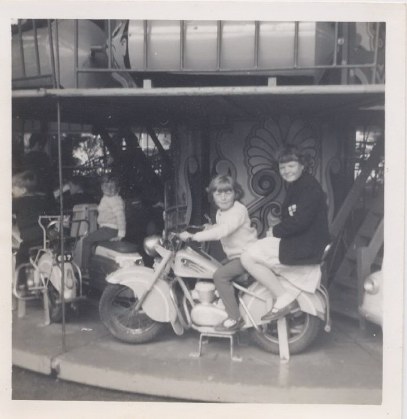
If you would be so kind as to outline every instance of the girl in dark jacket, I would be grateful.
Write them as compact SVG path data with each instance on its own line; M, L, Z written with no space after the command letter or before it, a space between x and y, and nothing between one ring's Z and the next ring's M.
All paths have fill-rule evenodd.
M328 227L326 198L321 186L313 176L306 172L306 165L305 158L299 150L293 147L288 147L282 151L278 159L280 175L287 184L287 194L282 206L281 219L276 220L267 233L267 237L258 241L249 247L241 257L241 261L246 270L259 282L269 289L276 299L272 309L261 320L275 320L287 314L290 310L296 297L286 291L272 271L273 267L280 264L289 265L307 265L320 263L324 250L330 239Z

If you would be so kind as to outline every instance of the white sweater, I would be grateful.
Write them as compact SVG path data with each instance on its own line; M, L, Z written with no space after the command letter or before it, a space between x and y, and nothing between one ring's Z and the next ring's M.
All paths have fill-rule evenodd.
M110 197L103 195L100 202L98 206L98 215L97 222L100 227L108 227L118 230L118 235L121 239L126 235L126 225L124 203L123 199L118 195L112 196Z
M237 201L235 201L232 207L225 211L218 210L216 214L216 224L205 230L194 234L193 239L199 242L220 240L224 251L228 259L233 259L239 257L248 244L255 242L257 239L257 234L255 229L250 224L250 220L247 209L244 205Z

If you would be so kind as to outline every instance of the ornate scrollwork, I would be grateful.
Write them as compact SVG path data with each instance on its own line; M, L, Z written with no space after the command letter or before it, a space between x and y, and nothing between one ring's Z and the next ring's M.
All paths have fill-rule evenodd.
M236 180L237 172L235 165L229 160L225 158L223 158L217 160L214 165L214 171L215 171L214 175L229 175Z
M216 155L217 156L214 161L212 167L211 175L213 177L217 175L223 174L232 176L235 180L237 177L237 170L235 164L230 160L226 156L222 149L222 145L223 141L231 133L227 130L222 130L217 133L217 136L214 145L215 145Z

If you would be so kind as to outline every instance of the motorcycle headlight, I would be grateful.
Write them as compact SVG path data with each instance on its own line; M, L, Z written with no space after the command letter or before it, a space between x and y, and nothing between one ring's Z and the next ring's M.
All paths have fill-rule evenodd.
M160 242L161 238L157 235L151 235L153 236L149 236L144 239L144 249L147 255L154 257L157 255L155 248Z
M377 279L373 276L369 276L364 282L364 290L369 294L376 294L379 290L379 283Z

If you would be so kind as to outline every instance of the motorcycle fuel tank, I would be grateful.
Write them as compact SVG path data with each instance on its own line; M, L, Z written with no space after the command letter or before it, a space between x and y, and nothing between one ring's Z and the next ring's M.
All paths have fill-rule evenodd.
M44 277L50 281L59 294L61 294L62 286L62 272L61 267L56 264L51 254L46 252L38 261L38 270ZM64 263L64 297L65 301L69 301L76 297L76 281L73 269L71 263Z
M196 251L189 247L181 250L176 254L173 269L176 276L183 277L195 278L212 279L215 272L221 264L216 259L205 253Z

